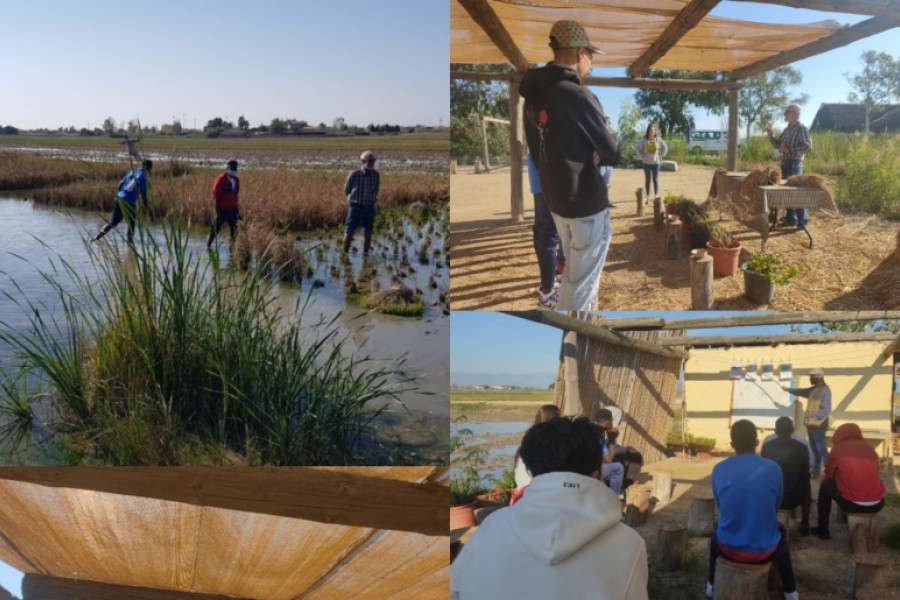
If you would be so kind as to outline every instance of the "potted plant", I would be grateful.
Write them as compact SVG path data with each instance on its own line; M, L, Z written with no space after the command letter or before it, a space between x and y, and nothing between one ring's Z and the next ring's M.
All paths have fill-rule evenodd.
M666 437L666 444L668 448L672 449L673 455L682 458L690 458L690 435L682 431L670 431Z
M503 507L508 505L516 487L514 469L511 466L503 471L499 477L493 476L490 478L493 486L490 490L476 496L477 503L479 508L486 507Z
M774 290L776 285L784 285L803 271L799 266L787 263L783 257L777 253L757 252L752 255L750 260L741 266L744 273L745 294L750 301L756 304L766 304L771 303L774 297Z
M477 506L476 497L485 490L479 472L475 467L484 464L488 452L486 448L467 445L465 439L473 434L469 428L459 428L450 438L451 456L450 463L451 469L450 490L450 530L475 526L474 510ZM465 420L464 416L456 419L456 423Z
M716 439L711 437L695 436L697 437L692 436L692 448L698 459L707 459L711 457L711 450L715 447Z
M717 223L711 226L711 239L705 244L709 253L713 258L713 271L715 275L732 276L737 273L739 265L739 258L742 245L739 241L733 239L733 233L721 223Z
M699 204L692 199L682 198L677 204L675 210L681 221L682 225L682 244L687 245L692 243L692 228L702 226L706 221L706 206Z
M684 197L680 195L670 193L665 196L663 200L664 205L666 214L676 214L676 206Z

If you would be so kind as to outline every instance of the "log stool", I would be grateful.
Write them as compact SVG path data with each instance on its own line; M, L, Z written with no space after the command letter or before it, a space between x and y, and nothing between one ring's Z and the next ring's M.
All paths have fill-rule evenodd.
M855 564L854 592L858 598L862 595L858 594L863 591L872 592L885 589L884 570L889 561L888 557L880 553L865 553L852 556Z
M634 527L642 525L646 522L649 515L650 509L651 489L632 485L626 491L625 524Z
M713 277L714 263L712 256L708 255L705 250L699 251L695 254L692 253L690 264L691 304L692 310L711 310L714 306Z
M670 215L667 221L666 225L664 247L664 256L671 260L677 259L681 253L681 222L676 215Z
M638 187L635 193L636 197L637 215L640 216L644 216L644 204L643 189Z
M770 563L757 564L737 563L721 556L716 560L715 582L713 588L713 600L768 600L767 582Z
M878 550L878 532L874 522L874 514L858 513L847 513L847 522L850 535L849 540L851 554L874 552Z
M706 536L711 535L715 521L715 499L712 497L693 497L691 501L688 523L688 529L693 535Z
M667 521L660 525L657 532L657 546L658 568L660 572L676 571L680 569L685 554L687 541L687 527L685 523L680 521Z

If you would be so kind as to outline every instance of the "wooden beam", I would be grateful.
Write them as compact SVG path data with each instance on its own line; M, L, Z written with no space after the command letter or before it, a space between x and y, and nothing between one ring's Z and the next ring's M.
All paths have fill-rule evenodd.
M792 324L857 321L890 320L900 320L900 311L783 311L774 313L754 313L732 316L673 319L666 319L662 329L694 329L742 326Z
M81 579L70 579L34 574L26 574L22 583L23 600L241 600L234 597L216 594L202 594L172 590L117 585Z
M739 90L735 89L729 89L729 104L728 125L726 159L726 168L730 171L737 171L739 115Z
M474 21L488 36L497 48L501 50L508 60L519 71L526 71L530 65L499 18L486 0L455 0L467 11Z
M622 334L615 332L604 326L589 323L577 317L552 311L502 311L510 315L555 327L565 331L573 331L580 335L622 347L638 350L668 358L685 358L685 353L663 347L657 343L652 343L641 340L636 340Z
M643 54L636 59L628 69L628 75L633 78L647 70L659 60L705 17L721 0L693 0L679 12L660 35L647 49Z
M510 161L510 182L511 222L520 222L524 220L523 177L523 144L520 132L521 113L519 87L518 82L512 81L509 84L509 114L510 118L509 127L510 151L509 155Z
M900 11L900 1L896 0L733 0L741 2L751 2L761 4L771 4L793 8L815 10L825 12L831 12L872 16L895 17Z
M671 79L611 77L588 76L583 80L586 85L600 87L639 88L646 89L667 89L690 90L721 90L740 89L742 84L738 81L718 80ZM451 71L450 79L477 81L521 81L522 73L499 73L460 71Z
M43 486L69 488L158 499L189 504L280 516L341 525L416 532L428 535L449 535L448 490L446 486L401 481L362 474L358 471L331 470L314 467L80 467L56 468L0 467L0 479L26 482Z
M885 349L882 354L884 358L890 358L894 354L900 352L900 335L898 335Z
M896 27L900 25L900 16L896 15L889 17L876 17L842 29L830 35L795 49L777 54L732 72L732 78L739 80L760 72L768 71L806 58L832 50Z
M870 333L812 334L802 334L743 336L685 336L662 338L657 342L662 346L711 347L759 346L772 346L780 344L792 344L864 342L876 342L894 339L895 334L888 332Z

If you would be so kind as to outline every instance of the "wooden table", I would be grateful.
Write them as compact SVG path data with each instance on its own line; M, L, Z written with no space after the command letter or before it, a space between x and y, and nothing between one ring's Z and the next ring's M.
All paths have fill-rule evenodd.
M762 248L764 252L769 231L775 227L774 223L769 227L769 213L771 209L776 210L780 208L805 209L810 210L819 208L837 210L835 203L827 192L813 188L803 188L780 185L757 186L762 193L761 217L762 221ZM813 239L811 234L804 223L798 219L798 224L809 237L809 247L813 248Z
M812 188L802 188L779 185L757 186L754 198L749 200L741 198L741 187L749 172L735 172L715 171L708 196L729 201L735 209L735 217L747 226L761 233L762 241L762 248L764 252L769 233L776 225L770 225L770 210L782 208L830 209L837 212L837 208L832 198L825 192ZM802 228L809 237L811 249L813 244L813 239L808 229L803 225ZM738 209L738 204L743 201L744 206ZM751 202L749 211L746 202Z

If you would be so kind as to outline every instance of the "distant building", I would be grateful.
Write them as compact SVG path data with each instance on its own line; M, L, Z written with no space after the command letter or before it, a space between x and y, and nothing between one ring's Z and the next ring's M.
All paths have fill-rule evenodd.
M810 126L810 131L823 131L852 132L865 130L865 106L861 104L828 104L822 103ZM869 128L871 132L895 132L900 131L900 105L888 105L871 110Z

